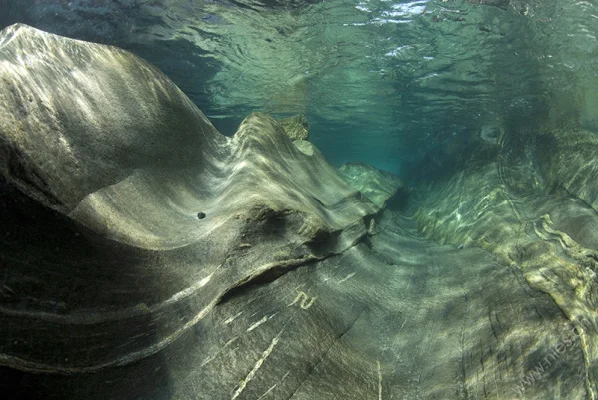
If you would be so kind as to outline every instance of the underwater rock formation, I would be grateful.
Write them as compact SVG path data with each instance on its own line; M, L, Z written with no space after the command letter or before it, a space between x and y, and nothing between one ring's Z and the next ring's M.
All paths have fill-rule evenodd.
M300 114L295 116L281 119L279 121L287 135L293 140L309 140L309 126L305 117L303 114Z
M231 139L220 135L203 115L160 71L123 50L51 35L23 25L14 25L0 32L0 358L0 385L6 395L31 399L293 399L486 398L573 399L590 397L586 331L579 340L570 330L551 288L534 291L528 285L529 271L496 262L493 248L442 246L418 236L414 219L380 209L384 199L401 181L363 165L349 175L367 188L365 177L379 176L374 204L345 182L308 141L291 141L280 124L262 113L248 116ZM465 199L454 183L443 192L445 203L435 205L435 215L425 213L438 196L423 204L417 219L422 226L435 218L448 221L456 203ZM473 170L482 177L467 186L483 193L506 176L503 168ZM540 364L546 376L559 375L558 385L541 384L532 374ZM462 212L470 217L474 233L476 202ZM569 241L549 225L540 233ZM534 188L526 182L514 188L519 195ZM425 232L440 232L442 224L436 224ZM548 356L554 362L548 367L542 363ZM480 204L495 199L493 191ZM568 298L584 298L567 292Z
M367 233L364 221L378 209L346 184L317 152L308 157L296 148L276 121L262 114L249 115L231 140L219 134L202 114L163 74L138 58L119 49L53 36L19 24L3 30L1 41L0 103L3 111L0 121L0 171L10 186L47 208L45 218L68 232L65 238L54 238L56 249L46 249L44 243L53 232L37 232L36 241L3 246L3 256L9 266L3 277L11 295L2 315L3 343L0 358L4 364L36 371L59 372L82 372L130 362L160 350L204 316L231 289L271 274L343 251ZM58 361L53 353L33 351L18 339L24 326L38 347L47 349L69 340L69 356ZM6 209L11 236L26 237L26 228ZM28 276L35 264L46 265L35 277ZM88 249L74 255L72 246ZM87 346L92 337L98 346Z
M400 189L404 189L404 185L399 178L389 172L383 171L369 165L361 163L347 163L338 168L338 173L346 180L348 184L356 189L376 205L381 208L385 206L387 201L395 195ZM406 195L405 192L400 195Z
M295 140L293 142L298 149L305 154L309 156L313 155L315 151L319 153L319 150L310 142L305 140Z
M503 133L503 127L499 124L495 123L493 124L486 124L481 127L478 135L480 139L489 143L497 144L500 138Z
M596 171L598 167L598 141L593 133L574 127L565 127L558 129L523 132L503 138L499 154L484 166L477 164L460 172L447 182L432 186L416 214L416 220L423 235L442 243L473 245L489 250L505 266L522 272L528 284L536 290L549 294L575 328L583 348L585 385L588 399L597 391L598 365L598 320L595 313L598 300L596 272L598 265L598 219Z

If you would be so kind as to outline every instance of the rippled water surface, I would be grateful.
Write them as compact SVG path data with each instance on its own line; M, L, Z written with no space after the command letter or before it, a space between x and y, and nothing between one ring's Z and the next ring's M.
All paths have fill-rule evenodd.
M244 116L256 109L279 115L305 113L312 126L312 139L334 163L360 159L395 172L420 159L431 148L448 141L462 140L485 124L514 119L534 120L568 112L572 102L584 102L591 94L587 88L597 88L597 54L598 11L595 2L562 0L546 1L497 0L349 1L206 1L184 0L111 1L89 0L69 1L42 0L14 2L3 15L3 24L21 20L52 32L122 46L149 60L168 74L199 106L222 132L230 135ZM595 128L598 124L592 115L580 115L583 122Z
M15 399L358 399L598 399L598 40L598 0L303 0L0 0L0 231L0 394L21 391ZM128 52L95 43L119 46L158 66L205 114L223 137L162 73Z

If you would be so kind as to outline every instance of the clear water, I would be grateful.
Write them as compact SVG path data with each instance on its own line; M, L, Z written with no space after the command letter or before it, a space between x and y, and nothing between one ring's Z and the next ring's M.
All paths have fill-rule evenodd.
M254 132L273 132L266 117L257 117L234 143L209 134L190 138L173 128L174 146L166 135L140 140L98 140L100 152L75 133L73 143L47 138L48 152L38 151L36 140L9 141L35 131L26 94L0 94L0 124L18 114L29 123L0 129L0 337L0 387L10 399L112 398L117 399L316 399L598 399L598 185L598 3L594 0L418 0L304 0L0 0L0 30L17 22L66 37L121 47L159 67L192 101L221 133L231 138L247 115L258 110L278 119L304 113L309 125L309 139L333 167L357 161L397 175L400 179L353 163L339 172L320 160L310 165L288 140L274 150ZM77 169L77 184L68 185L68 168L53 170L59 150L72 146L74 156L94 167ZM0 42L0 76L16 76L4 61ZM73 106L101 119L92 107ZM384 203L398 188L399 201ZM180 166L200 153L198 164ZM253 208L255 197L268 206ZM337 178L337 171L359 192ZM374 208L373 197L387 209Z
M432 147L463 139L489 122L518 120L540 122L551 112L555 118L578 118L593 129L598 129L594 113L596 103L598 10L594 1L440 0L406 2L382 1L90 1L42 1L6 1L0 23L24 22L51 32L123 47L154 63L187 93L222 133L231 135L245 115L258 109L280 117L304 112L311 124L312 140L335 166L348 161L363 161L397 174L422 159Z

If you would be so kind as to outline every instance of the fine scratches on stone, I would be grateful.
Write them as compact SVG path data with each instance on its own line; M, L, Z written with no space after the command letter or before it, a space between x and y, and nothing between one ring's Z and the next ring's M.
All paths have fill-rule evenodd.
M293 393L288 399L291 400L297 395L310 376L314 373L323 362L332 348L354 327L357 322L361 317L366 310L367 309L363 308L351 323L341 332L332 337L330 345L323 351L315 364L311 368L309 373L296 388ZM331 337L327 336L324 340L328 340Z
M344 278L338 281L338 283L342 283L353 277L356 273L357 272L353 272L349 274Z
M381 365L379 360L376 361L377 366L378 384L378 400L382 400L382 380Z
M231 339L215 353L211 356L207 357L202 363L200 366L203 367L215 359L218 355L224 353L222 352L230 346L230 345L235 343L239 338L240 337L236 336Z
M272 352L277 343L278 343L281 336L285 329L284 327L272 340L268 348L262 353L261 357L255 364L253 368L249 373L244 380L241 381L236 389L233 394L231 400L234 400L239 397L248 384L254 377L256 373Z
M236 318L240 316L243 312L242 311L235 314L235 315L228 318L223 322L228 325L229 324L233 322Z
M247 332L249 332L255 329L264 323L273 318L279 313L277 312L270 316L265 316L255 323L250 326L246 331Z
M284 376L280 379L280 381L271 386L268 390L261 395L257 400L259 400L263 399L275 389L278 385L282 383L291 372L289 371L287 371Z
M258 321L250 326L246 331L247 332L249 332L253 330L268 320L268 318L269 317L265 316Z

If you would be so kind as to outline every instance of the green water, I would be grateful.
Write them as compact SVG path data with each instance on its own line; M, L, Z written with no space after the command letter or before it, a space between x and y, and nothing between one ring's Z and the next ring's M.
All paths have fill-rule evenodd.
M598 9L594 1L442 0L404 2L382 1L163 1L60 1L7 2L6 11L0 15L0 25L18 21L67 36L116 45L129 49L158 66L187 93L223 133L232 134L246 114L257 109L279 116L305 113L312 127L312 140L336 166L348 161L364 161L393 172L404 171L422 159L429 149L465 139L486 124L511 122L533 124L572 118L598 131L597 113Z
M598 399L598 7L596 1L547 0L297 1L257 0L0 0L0 399L163 400L263 400Z

